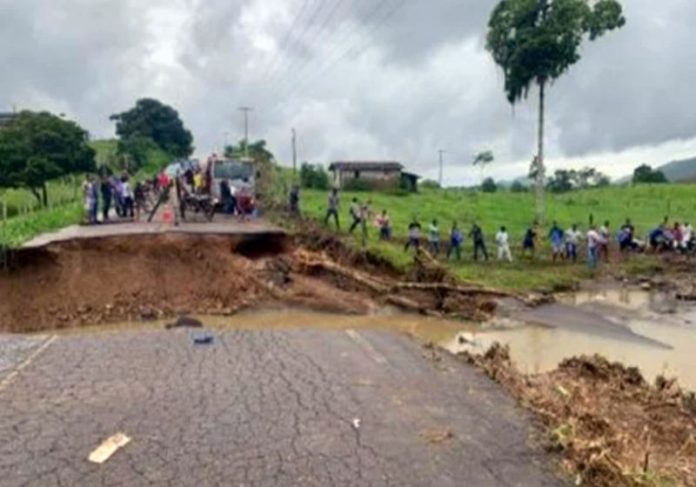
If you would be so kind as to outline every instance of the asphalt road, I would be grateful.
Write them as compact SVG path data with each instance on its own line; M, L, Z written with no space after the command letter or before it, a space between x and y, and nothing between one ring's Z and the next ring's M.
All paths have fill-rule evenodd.
M264 330L217 330L212 346L193 345L189 330L61 335L56 338L0 338L0 356L7 358L0 371L0 483L3 487L64 485L291 486L375 485L454 486L539 486L563 484L551 472L551 458L529 445L530 420L503 391L479 372L445 355L434 355L400 333L385 331ZM103 440L120 431L133 439L101 466L88 462L87 457Z
M177 225L160 223L156 221L149 223L145 221L135 222L117 222L95 225L74 225L63 228L57 231L40 235L23 245L24 248L39 248L55 243L87 239L142 235L182 234L203 235L241 236L254 235L285 235L285 231L273 225L262 219L256 219L249 221L240 221L239 219L217 214L212 222L202 221L192 221L182 222Z

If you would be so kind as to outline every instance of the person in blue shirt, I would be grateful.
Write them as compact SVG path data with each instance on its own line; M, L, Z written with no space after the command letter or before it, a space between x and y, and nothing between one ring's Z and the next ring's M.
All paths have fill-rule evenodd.
M548 236L552 246L552 259L554 263L558 258L563 259L564 256L563 251L564 236L564 232L558 225L554 220Z
M457 222L454 222L451 229L450 236L450 244L448 248L447 255L448 261L453 252L458 261L461 260L461 250L464 238L462 233L458 226Z

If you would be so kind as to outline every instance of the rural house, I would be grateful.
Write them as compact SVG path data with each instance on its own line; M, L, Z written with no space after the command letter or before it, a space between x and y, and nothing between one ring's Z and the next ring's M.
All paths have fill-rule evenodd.
M337 187L343 189L357 189L361 188L384 189L400 187L416 192L419 176L404 171L403 165L395 161L337 161L330 164L329 170L333 175L333 184Z

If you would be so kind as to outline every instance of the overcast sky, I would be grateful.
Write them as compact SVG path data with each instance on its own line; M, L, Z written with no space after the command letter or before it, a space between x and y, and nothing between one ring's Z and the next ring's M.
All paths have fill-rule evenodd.
M484 48L485 28L494 0L0 0L0 110L16 108L62 112L85 126L96 139L114 136L108 115L129 108L141 96L155 97L176 107L195 136L197 155L219 150L228 132L230 141L244 137L240 105L254 106L250 121L250 138L265 138L281 163L290 163L290 128L297 128L299 160L398 159L410 169L433 179L437 176L437 149L446 149L445 181L450 184L476 183L482 175L470 165L473 154L485 149L493 150L497 159L483 174L508 179L525 174L535 149L536 97L511 108L502 92L502 75ZM696 155L696 0L623 0L627 26L585 46L582 60L551 88L548 98L548 153L550 169L591 165L615 177L629 173L637 163L655 164Z

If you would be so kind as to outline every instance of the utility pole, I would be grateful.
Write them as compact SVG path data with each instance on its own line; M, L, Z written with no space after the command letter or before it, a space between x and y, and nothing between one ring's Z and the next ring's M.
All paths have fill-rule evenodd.
M443 186L443 157L446 152L445 150L440 149L439 151L438 149L439 157L439 177L438 182L441 189Z
M293 179L297 178L296 177L297 154L296 133L296 132L295 128L292 128L292 147L293 169Z
M238 109L244 113L244 131L245 135L244 139L245 143L245 157L247 158L249 157L248 148L248 120L249 112L254 110L253 109L252 107L247 107L243 106L245 107L241 107Z

